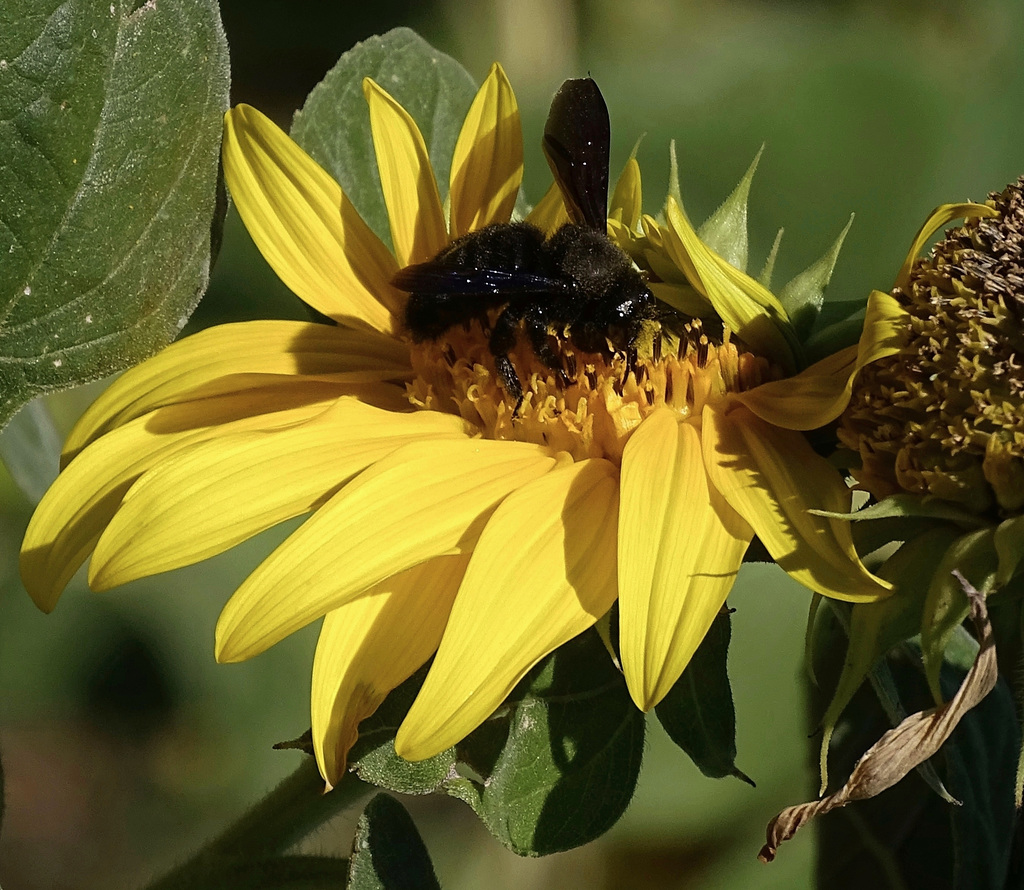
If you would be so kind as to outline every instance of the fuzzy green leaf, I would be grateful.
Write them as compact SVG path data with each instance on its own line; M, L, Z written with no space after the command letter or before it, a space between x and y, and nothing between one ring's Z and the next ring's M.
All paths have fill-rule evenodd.
M434 873L428 852L409 814L397 800L385 794L377 794L368 804L358 822L350 865L348 890L439 890L440 886Z
M362 217L385 243L390 244L390 230L379 179L362 82L369 76L398 101L415 120L426 142L442 199L447 195L450 165L458 133L478 87L460 64L434 48L408 28L397 28L381 36L369 38L346 52L310 94L293 124L291 136L338 181Z
M416 762L403 760L394 751L394 739L398 729L423 683L427 670L426 666L390 693L376 712L360 724L358 740L349 755L349 766L361 780L385 789L408 794L425 794L440 788L455 766L455 750L449 749L427 760Z
M460 753L476 775L448 782L447 792L469 803L499 842L520 855L538 856L574 848L599 837L619 819L633 795L643 754L644 718L632 703L623 681L596 632L588 632L562 647L529 674L488 729L484 727L459 746Z
M499 842L520 855L535 856L562 851L587 843L607 831L621 816L634 792L643 752L644 718L632 703L621 676L596 632L589 632L563 646L533 669L492 717L452 749L420 763L405 762L394 753L394 736L425 678L426 667L390 694L375 714L360 724L360 736L350 755L350 765L360 779L390 790L416 795L441 790L468 803Z
M228 93L227 48L215 0L117 0L113 2L13 0L0 5L0 257L0 426L22 405L39 393L68 388L121 370L156 351L180 331L206 287L224 210L218 183L219 146Z

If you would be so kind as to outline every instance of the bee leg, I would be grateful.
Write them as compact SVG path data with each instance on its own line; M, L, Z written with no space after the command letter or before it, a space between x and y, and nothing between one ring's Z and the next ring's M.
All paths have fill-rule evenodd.
M561 373L561 360L559 354L552 347L547 314L544 307L534 305L526 313L524 319L525 328L535 355L549 369Z
M509 357L509 354L515 346L517 329L526 307L519 307L509 304L496 318L489 340L489 348L494 358L496 370L508 395L516 399L516 405L513 415L517 414L523 400L523 388Z
M516 399L513 417L517 416L524 397L521 383L510 360L507 355L499 355L494 357L497 372L508 395Z

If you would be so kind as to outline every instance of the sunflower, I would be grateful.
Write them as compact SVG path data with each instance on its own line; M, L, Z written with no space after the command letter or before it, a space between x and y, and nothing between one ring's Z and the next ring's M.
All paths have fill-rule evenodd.
M370 79L363 82L394 251L369 230L336 182L267 118L245 105L227 112L223 158L226 180L243 220L267 261L295 294L335 324L264 321L217 326L178 342L117 380L84 415L66 442L63 470L33 516L22 551L22 578L37 604L47 612L90 552L89 584L96 591L205 559L294 516L313 514L249 576L226 604L216 630L216 658L229 662L250 658L312 621L324 617L313 666L312 720L315 755L329 785L340 778L359 724L397 686L433 656L430 671L396 738L397 753L410 760L426 759L459 741L488 717L536 662L598 621L619 600L621 665L636 706L649 710L670 690L723 605L753 534L791 576L819 594L867 602L889 591L859 563L847 524L809 511L847 512L851 497L842 477L812 450L800 432L830 422L845 405L853 373L886 347L853 348L802 371L784 311L774 296L702 243L677 203L669 200L664 225L640 214L640 168L631 159L615 191L608 233L661 284L667 299L688 301L687 322L650 330L631 357L580 353L554 332L565 368L557 375L522 342L510 354L525 391L519 407L505 395L479 322L453 328L437 341L414 342L404 333L404 294L390 284L400 267L430 259L461 234L510 220L522 177L522 144L516 99L500 67L494 66L470 108L454 151L447 219L420 131L402 107ZM528 218L548 233L567 219L554 186Z

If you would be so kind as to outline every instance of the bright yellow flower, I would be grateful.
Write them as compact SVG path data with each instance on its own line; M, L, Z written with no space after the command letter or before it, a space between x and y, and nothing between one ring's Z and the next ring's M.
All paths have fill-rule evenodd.
M563 341L564 376L556 375L520 343L511 355L525 391L519 412L503 391L479 324L451 329L440 342L411 343L402 330L405 295L390 284L399 267L430 259L458 235L510 219L522 176L522 147L517 103L503 72L495 65L469 112L455 149L447 222L421 134L408 114L374 82L364 82L394 254L367 228L334 180L264 116L243 105L227 114L223 167L235 204L266 260L298 296L338 325L269 321L224 325L185 339L120 378L83 417L65 444L65 468L33 517L23 548L22 577L40 608L50 611L71 575L93 552L88 582L96 591L205 559L290 517L312 516L254 571L227 603L217 627L217 659L234 662L256 655L300 627L326 615L313 665L312 720L316 757L329 784L338 781L361 720L433 654L435 662L395 741L399 754L413 760L429 757L460 740L490 715L534 664L620 603L622 665L632 698L646 711L675 683L724 602L754 533L790 575L821 594L861 602L884 596L888 586L865 571L854 550L848 524L809 512L849 510L848 487L798 432L832 420L846 403L852 373L875 355L849 351L782 380L796 366L784 312L773 296L701 243L678 207L669 206L667 226L639 232L639 169L630 166L615 192L611 233L628 250L634 240L679 272L726 323L715 337L696 318L682 330L652 333L629 366L622 356L578 355ZM530 216L546 232L567 218L554 189Z

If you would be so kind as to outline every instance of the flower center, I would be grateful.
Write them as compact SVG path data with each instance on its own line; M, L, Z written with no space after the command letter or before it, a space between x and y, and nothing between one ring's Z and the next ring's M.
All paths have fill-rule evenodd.
M478 427L485 438L531 442L571 454L574 459L604 458L620 464L625 442L645 417L660 407L670 407L681 419L699 423L703 406L725 398L729 393L747 390L775 376L766 360L738 348L726 331L720 343L712 342L699 319L692 319L675 332L653 323L638 340L635 357L580 352L569 340L559 340L556 351L562 366L556 370L540 362L522 336L510 356L525 392L518 411L497 377L487 335L476 321L454 328L437 340L410 344L415 379L406 387L409 400L416 408L454 412Z
M861 374L838 431L841 442L860 452L862 467L854 473L860 485L879 498L902 491L935 495L977 512L1015 513L1024 507L1024 260L1024 198L1021 180L988 200L1001 216L968 220L964 226L953 230L914 266L906 292L894 292L908 313L900 353L867 366Z

